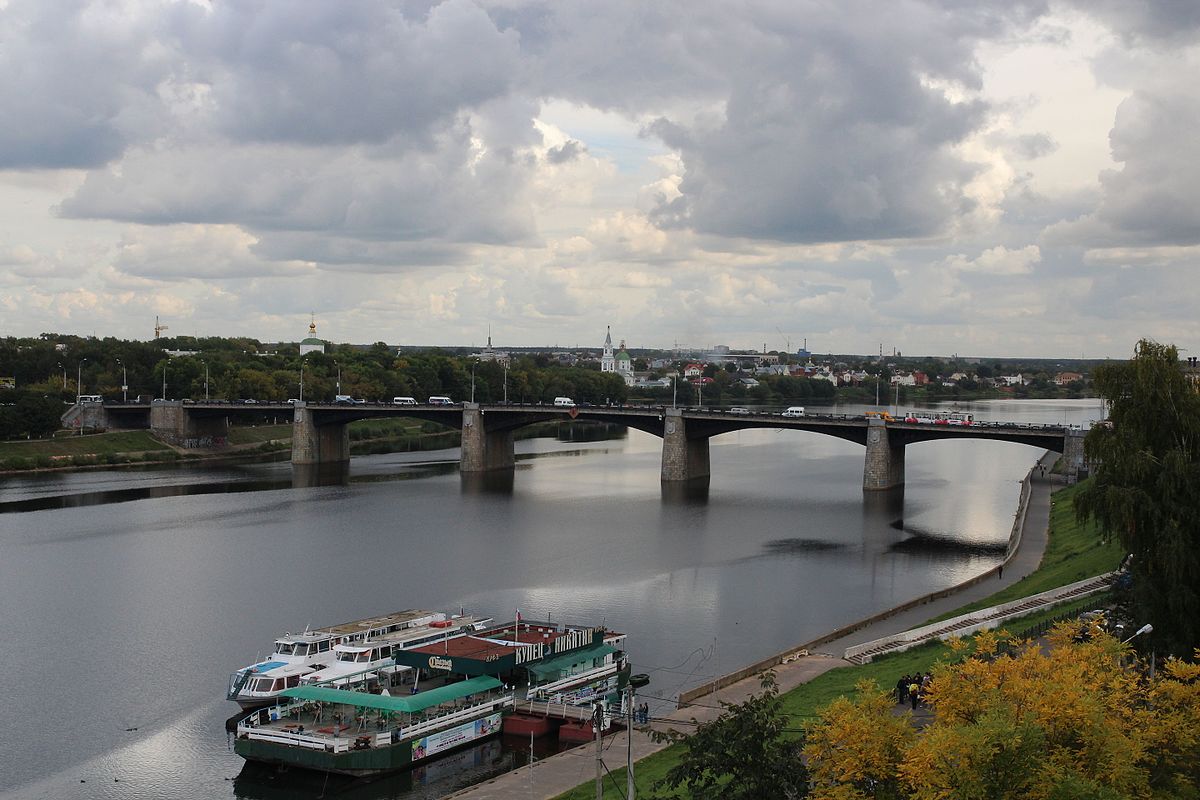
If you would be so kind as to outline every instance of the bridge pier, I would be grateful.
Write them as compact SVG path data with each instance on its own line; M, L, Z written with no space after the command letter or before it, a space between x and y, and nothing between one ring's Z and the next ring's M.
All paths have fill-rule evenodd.
M868 421L868 425L863 483L863 491L878 491L903 486L905 477L905 457L904 444L890 444L889 433L885 420L873 418Z
M484 416L477 403L464 403L461 434L461 446L460 469L461 473L479 473L514 469L514 455L513 432L512 428L493 431L487 431Z
M297 403L294 410L292 463L301 465L324 464L349 461L350 454L348 424L344 422L329 422L319 425L314 421L315 413L302 403Z
M664 410L663 450L661 472L661 482L708 481L711 475L710 464L710 441L708 437L689 438L687 434L687 424L680 409L670 408Z
M1064 438L1064 444L1063 457L1065 470L1068 475L1078 478L1086 477L1089 471L1084 450L1084 442L1087 432L1083 430L1068 430Z
M150 427L152 435L159 440L178 447L187 448L201 448L222 447L228 444L229 425L227 416L222 414L213 416L194 414L180 401L156 401L152 403L150 410Z

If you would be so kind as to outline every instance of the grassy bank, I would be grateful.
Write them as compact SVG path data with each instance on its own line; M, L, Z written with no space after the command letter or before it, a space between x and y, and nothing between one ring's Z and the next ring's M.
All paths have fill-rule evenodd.
M1075 519L1072 500L1079 487L1072 487L1053 494L1047 549L1039 568L1019 582L978 602L966 605L936 619L942 619L1040 592L1115 569L1121 558L1120 547L1111 542L1102 544L1093 525L1080 525ZM859 681L873 680L882 687L892 687L900 675L926 671L951 652L943 642L932 642L905 652L880 657L867 664L833 669L783 694L784 709L798 727L839 696L852 694ZM645 795L679 760L683 751L682 745L674 745L638 761L634 772L639 795ZM1104 605L1104 597L1092 596L1021 618L1006 629L1015 636L1048 620ZM612 771L613 780L605 783L604 798L622 798L626 780L624 767ZM589 800L595 797L594 785L589 782L559 796L556 800Z
M133 454L151 454L171 450L168 446L154 439L148 431L123 431L119 432L60 437L46 440L0 442L0 470L21 470L67 466L79 463L121 463L133 460Z

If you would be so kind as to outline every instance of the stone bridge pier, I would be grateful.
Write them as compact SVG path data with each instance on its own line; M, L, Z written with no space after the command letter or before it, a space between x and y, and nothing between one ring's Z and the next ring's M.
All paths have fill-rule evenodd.
M680 409L668 408L664 410L663 444L661 474L661 482L685 482L708 481L711 475L710 464L710 440L707 434L693 437L688 436L688 423L683 417Z
M873 418L868 421L866 441L866 452L863 481L863 490L868 491L887 490L904 485L905 477L905 446L903 442L892 443L889 438L889 431L883 419Z
M303 403L296 403L294 409L292 463L296 465L328 464L336 462L348 462L350 458L349 433L347 421L330 417L327 413L323 420Z
M152 403L150 410L150 427L152 435L159 440L178 447L187 448L203 448L222 447L228 445L229 419L223 414L211 414L195 413L184 405L181 401L161 401L157 400Z
M461 449L460 472L465 473L479 473L514 469L514 440L512 427L488 431L484 417L477 403L464 403L461 433Z

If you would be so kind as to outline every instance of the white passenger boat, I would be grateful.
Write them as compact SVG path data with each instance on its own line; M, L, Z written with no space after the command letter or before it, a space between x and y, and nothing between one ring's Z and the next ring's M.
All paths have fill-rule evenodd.
M245 710L273 702L283 690L298 686L302 677L333 665L337 660L336 649L339 645L416 629L428 629L432 625L447 625L447 615L439 612L412 609L368 618L295 634L288 633L275 640L273 651L267 659L238 669L229 676L227 699L235 701Z
M604 628L518 621L476 632L463 625L460 634L408 647L393 645L388 663L372 671L370 659L383 656L382 646L371 642L338 646L357 658L346 663L369 672L398 667L404 691L392 691L383 686L360 692L355 682L362 673L346 673L341 687L307 684L284 690L274 705L253 711L236 724L235 752L250 761L361 777L406 768L508 729L509 720L520 723L514 732L537 734L531 722L561 722L560 737L572 721L590 726L598 704L605 729L611 718L606 708L628 697L629 667L621 646L625 637ZM520 714L513 714L519 698L547 698L539 701L520 700Z

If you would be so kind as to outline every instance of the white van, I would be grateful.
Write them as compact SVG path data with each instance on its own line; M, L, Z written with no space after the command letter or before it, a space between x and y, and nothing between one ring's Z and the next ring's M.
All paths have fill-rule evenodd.
M419 405L414 397L406 396L393 397L392 405Z
M781 415L785 417L805 417L805 408L800 406L793 406L787 408Z
M430 405L451 405L454 403L449 396L430 396L426 402Z
M101 395L77 395L77 404L98 404L103 402L103 399Z
M554 398L553 405L557 407L573 407L576 405L572 398L560 396Z

